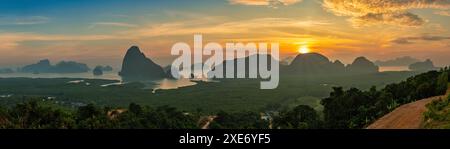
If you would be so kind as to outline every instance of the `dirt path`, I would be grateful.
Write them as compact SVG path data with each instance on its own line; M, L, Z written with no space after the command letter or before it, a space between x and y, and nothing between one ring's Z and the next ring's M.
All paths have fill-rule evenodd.
M403 105L397 108L393 111L379 119L375 122L367 127L367 129L417 129L421 128L421 125L423 121L423 114L426 110L426 105L434 100L440 100L438 99L445 97L443 96L437 96L433 97L424 99L418 101Z
M207 119L206 123L200 128L202 129L208 129L210 124L217 116L208 116Z

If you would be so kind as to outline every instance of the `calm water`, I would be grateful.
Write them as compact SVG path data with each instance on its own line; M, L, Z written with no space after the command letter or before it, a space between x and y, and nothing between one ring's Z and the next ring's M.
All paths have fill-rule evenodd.
M29 73L12 73L0 74L0 77L5 78L17 77L36 78L77 78L96 79L100 79L117 80L121 80L120 76L118 76L117 72L104 72L104 74L100 76L94 76L91 71L86 73L41 73L37 74Z
M121 80L121 77L117 75L119 74L116 72L104 72L104 74L100 76L94 76L91 71L86 73L42 73L38 74L26 73L18 73L0 74L0 78L26 77L27 78L75 78L96 79L119 80ZM191 86L196 84L195 82L191 82L191 80L187 79L174 80L172 79L161 79L163 80L158 80L150 82L148 82L147 87L147 88L156 89L175 89L180 87ZM113 84L109 84L112 85L117 85L122 83L115 83Z
M383 67L379 67L379 71L381 72L392 71L410 71L408 67L409 66L381 66Z

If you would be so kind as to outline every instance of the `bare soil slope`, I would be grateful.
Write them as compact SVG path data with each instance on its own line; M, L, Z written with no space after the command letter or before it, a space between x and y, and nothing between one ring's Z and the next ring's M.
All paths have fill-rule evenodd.
M417 129L421 128L423 120L423 113L427 110L426 107L427 104L435 100L439 100L445 96L434 96L436 97L432 97L420 100L407 104L401 106L397 108L393 111L379 119L375 122L367 127L367 129Z
M424 119L423 113L427 111L426 105L430 103L435 100L438 100L443 99L449 95L450 95L450 88L449 88L446 95L441 96L437 96L424 99L418 101L403 105L397 108L393 111L385 115L367 127L367 129L418 129L422 128Z

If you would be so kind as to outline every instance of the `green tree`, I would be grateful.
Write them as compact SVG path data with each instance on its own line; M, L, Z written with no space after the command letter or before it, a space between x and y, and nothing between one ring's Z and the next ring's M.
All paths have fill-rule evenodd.
M320 128L320 122L319 117L316 111L312 108L308 106L304 105L299 105L292 110L288 111L281 112L279 116L274 119L274 128L293 129L311 129Z
M261 118L260 114L253 112L245 112L229 113L222 111L217 113L217 117L211 122L210 127L212 129L268 129L269 127L268 122L262 119Z
M437 82L436 94L440 95L445 94L446 90L447 92L448 84L448 79L449 73L446 71L444 72L440 75L439 76Z
M139 105L134 103L130 103L129 107L129 111L132 113L137 114L135 115L139 115L143 113L142 107Z
M78 108L77 114L77 118L81 120L91 118L95 118L96 116L100 116L102 114L102 110L101 110L92 104L87 104L89 105L83 106Z
M0 128L7 128L11 127L10 119L11 119L8 113L7 109L2 106L0 106Z

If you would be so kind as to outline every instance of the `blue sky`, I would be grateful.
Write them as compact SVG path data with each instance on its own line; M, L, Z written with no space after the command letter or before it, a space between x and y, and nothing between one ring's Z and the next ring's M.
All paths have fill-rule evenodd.
M51 33L76 33L83 32L84 28L92 23L97 22L101 20L106 22L123 21L135 21L130 19L129 16L134 16L146 14L150 14L168 9L177 9L178 5L182 6L186 6L187 1L160 1L138 0L129 1L119 0L78 0L74 1L58 0L2 0L2 5L0 5L0 14L5 17L27 18L35 16L40 16L48 19L46 23L30 26L23 25L19 26L13 24L1 26L3 29L7 29L13 31L27 31Z

